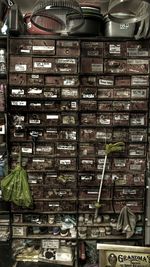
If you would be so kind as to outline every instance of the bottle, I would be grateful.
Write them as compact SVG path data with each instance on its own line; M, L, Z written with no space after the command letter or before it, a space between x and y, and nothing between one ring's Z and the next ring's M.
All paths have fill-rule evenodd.
M0 74L5 74L6 72L6 56L5 49L0 49Z

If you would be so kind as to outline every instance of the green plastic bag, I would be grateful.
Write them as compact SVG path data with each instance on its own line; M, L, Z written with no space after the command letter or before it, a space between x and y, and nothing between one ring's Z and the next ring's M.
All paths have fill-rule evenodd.
M2 197L5 201L9 201L14 203L19 206L25 207L29 207L32 206L33 202L32 197L29 186L27 176L27 172L20 166L22 165L17 165L14 170L11 171L11 173L2 179L1 182Z

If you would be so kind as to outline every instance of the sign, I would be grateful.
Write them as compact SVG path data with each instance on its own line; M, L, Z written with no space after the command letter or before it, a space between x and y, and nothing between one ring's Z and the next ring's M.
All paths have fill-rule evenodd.
M146 247L131 246L113 245L101 244L97 244L97 248L100 250L99 255L99 267L149 267L150 265L150 248Z

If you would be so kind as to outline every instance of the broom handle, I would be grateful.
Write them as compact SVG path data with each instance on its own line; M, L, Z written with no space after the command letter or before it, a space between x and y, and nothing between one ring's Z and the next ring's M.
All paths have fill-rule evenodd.
M107 155L105 155L103 167L102 174L101 182L100 183L98 196L97 201L98 204L100 201L101 194L102 188L104 177L106 165L107 157Z
M102 177L100 183L98 195L97 202L98 204L100 201L100 200L102 188L104 177L106 165L107 157L107 155L105 155L103 167L102 173ZM96 208L95 212L95 216L93 217L97 218L98 214L98 210L100 209Z

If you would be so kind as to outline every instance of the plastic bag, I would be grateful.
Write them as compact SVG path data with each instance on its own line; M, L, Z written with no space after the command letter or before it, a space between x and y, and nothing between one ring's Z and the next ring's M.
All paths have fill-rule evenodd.
M5 201L9 201L14 203L19 206L28 207L32 206L33 200L32 202L32 197L29 186L27 176L27 172L19 165L17 165L15 169L11 171L11 173L2 179L1 182L2 197Z

